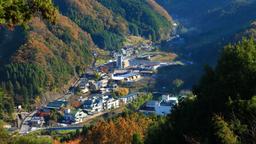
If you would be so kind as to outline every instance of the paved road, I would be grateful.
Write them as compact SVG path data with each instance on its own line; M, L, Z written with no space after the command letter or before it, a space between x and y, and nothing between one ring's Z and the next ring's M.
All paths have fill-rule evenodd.
M31 129L30 125L29 127L29 122L33 116L34 115L36 114L37 110L34 111L27 116L23 121L21 126L20 131L19 133L22 134L27 134Z

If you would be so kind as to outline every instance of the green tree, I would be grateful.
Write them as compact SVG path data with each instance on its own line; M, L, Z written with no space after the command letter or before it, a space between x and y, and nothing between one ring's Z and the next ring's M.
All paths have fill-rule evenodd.
M10 137L8 133L3 127L4 123L1 121L0 122L0 141L1 139L0 144L7 144L9 140L9 136Z
M12 140L8 143L15 144L52 144L53 142L53 140L51 138L43 137L38 138L34 136L17 136L19 137L12 138Z
M150 100L152 100L153 96L151 93L147 93L145 94L141 94L131 103L127 106L130 110L135 111L139 109L140 107L141 106L146 102Z
M50 115L50 119L56 122L58 119L58 114L56 110L52 110Z
M156 132L157 141L150 142L186 143L196 141L202 143L218 143L225 144L248 143L254 143L256 139L255 129L256 121L256 98L254 97L256 93L256 45L255 39L251 38L249 39L244 39L236 44L226 46L223 51L215 69L208 67L205 68L205 73L202 77L198 85L194 87L193 92L195 96L191 99L186 99L177 106L168 118L167 122L160 126L161 130Z
M0 25L4 25L8 27L12 27L18 25L23 25L27 23L34 16L39 16L50 21L51 22L55 22L56 16L57 15L56 11L57 11L53 4L52 0L0 0Z
M216 138L215 137L216 143L221 144L238 144L239 142L237 137L234 133L230 128L228 123L226 122L225 121L222 116L215 115L212 120L213 122L214 135Z
M143 144L143 142L140 135L136 133L133 135L132 142L132 144Z
M7 93L5 92L4 91L1 87L0 89L0 120L13 120L12 113L13 115L14 109L14 104L13 97Z
M101 76L100 73L95 71L94 73L95 79L96 81L100 80Z
M3 91L0 87L0 119L3 119L3 111L4 107L3 102L3 98L4 96Z
M180 79L176 79L172 81L173 89L174 92L177 93L181 90L180 89L184 83L185 82Z
M256 76L256 63L255 65L256 57L256 44L253 38L248 39L244 39L240 42L234 45L230 45L226 46L215 69L207 68L205 74L202 78L198 86L194 90L195 94L197 95L201 105L203 105L210 111L218 113L219 111L223 111L227 108L226 105L230 98L234 101L239 99L248 100L252 98L256 93L256 85L255 83L256 79L255 74Z

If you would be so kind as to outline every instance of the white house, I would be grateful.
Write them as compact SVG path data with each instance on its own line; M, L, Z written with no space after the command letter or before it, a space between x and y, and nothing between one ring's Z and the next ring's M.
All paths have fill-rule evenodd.
M99 81L98 80L97 84L100 88L105 87L107 87L108 83L109 80L107 79L103 79Z
M155 112L155 108L158 106L159 102L157 101L152 100L147 102L145 103L147 104L145 104L141 107L139 111L145 114L154 114Z
M119 107L119 100L112 98L108 98L104 103L104 109L107 110L114 109Z
M66 109L63 117L64 121L64 122L69 123L79 123L83 122L84 118L86 118L87 114L80 109L76 110L72 110L68 109L67 110Z
M160 102L156 101L150 101L145 104L140 108L140 112L144 113L145 114L154 114L162 116L164 116L171 113L172 110L174 106L178 104L178 98L176 97L171 97L168 95L164 95L163 94L162 99Z
M97 91L101 89L102 88L104 88L108 86L108 81L110 80L106 79L102 79L102 80L95 82L97 81L91 81L89 82L89 86L92 91Z
M45 122L44 117L32 117L30 121L31 122L29 122L32 127L42 127Z
M87 87L83 87L85 88L80 89L83 94L84 92L84 94L89 92L89 88Z
M103 103L102 99L94 97L90 99L84 101L83 107L83 111L84 110L90 114L101 112L103 111Z
M116 74L112 74L112 80L119 81L125 81L130 82L139 80L141 77L142 76L138 73L128 72L130 73Z
M137 93L134 93L130 94L126 96L125 96L118 99L123 102L125 104L129 103L136 99L138 96L138 94Z
M159 103L155 108L156 114L159 115L165 115L170 114L173 107L178 104L178 98L176 97L171 97L168 95L164 95L163 94L162 99Z

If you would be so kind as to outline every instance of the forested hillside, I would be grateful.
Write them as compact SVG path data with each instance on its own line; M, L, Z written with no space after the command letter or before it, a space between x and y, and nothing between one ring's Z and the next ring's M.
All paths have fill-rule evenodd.
M231 41L234 35L244 30L250 26L251 22L256 19L256 0L196 0L198 1L190 0L169 0L171 1L163 0L156 0L171 13L175 19L179 21L183 27L182 34L181 36L185 39L185 44L177 48L192 54L191 55L191 58L196 61L205 63L216 64L221 47Z
M22 9L17 9L17 17L11 17L10 24L3 25L0 30L0 82L3 89L11 95L15 103L26 105L33 101L34 97L48 91L61 92L60 88L68 82L75 74L79 74L83 70L91 66L92 60L92 52L100 48L107 50L117 50L122 47L123 42L128 35L138 35L155 41L159 41L168 38L172 27L172 21L170 16L157 3L143 0L136 1L132 0L124 1L113 0L112 2L99 0L54 0L55 5L60 11L54 16L49 23L41 19L48 16L55 9L51 9L41 17L33 17L29 24L24 24L32 16L21 13ZM49 5L42 5L39 10L34 10L39 12ZM25 27L14 27L15 24L26 26ZM25 20L16 21L19 17L23 18L23 15ZM21 7L26 4L21 3ZM6 11L9 5L6 5Z
M83 31L69 19L61 15L57 15L56 25L51 25L43 21L38 18L34 18L29 25L29 29L25 31L21 29L16 29L13 31L3 30L3 39L1 39L1 51L3 64L0 69L1 76L0 78L3 88L9 91L14 95L15 102L23 102L27 105L33 97L40 94L46 90L54 90L61 87L65 83L74 75L74 71L89 66L92 59L90 50L95 47L91 39L90 35ZM7 51L8 46L10 46L9 51ZM17 37L18 41L14 41Z
M227 144L250 143L255 143L255 108L256 100L255 102L256 88L255 82L256 68L255 60L256 58L256 43L254 38L247 39L244 39L236 44L226 46L215 69L206 66L205 72L198 85L194 87L194 96L190 96L183 101L173 112L168 118L167 122L151 132L147 140L147 143L198 143Z
M141 36L154 41L158 41L169 37L172 25L171 26L172 21L170 17L165 10L156 3L151 1L139 0L86 0L82 1L74 0L76 1L66 0L55 0L56 5L58 5L61 11L64 15L69 17L84 30L90 33L95 43L98 47L110 50L116 50L122 46L122 42L127 34Z
M166 117L154 117L134 114L121 116L116 119L96 123L95 125L84 129L77 137L71 138L70 143L80 144L81 143L133 143L140 144L144 143L149 144L164 144L168 143L179 144L196 144L200 143L213 144L251 144L255 143L255 136L256 96L256 76L256 45L255 38L251 37L240 41L234 44L225 46L217 65L216 68L206 67L205 72L198 85L193 88L193 93L186 96L174 109L171 114Z
M189 61L193 63L184 67L172 67L160 69L159 83L155 86L159 89L167 85L177 78L184 80L184 88L192 88L194 84L197 84L203 72L203 67L207 64L212 66L216 65L218 59L223 47L224 46L231 42L237 42L239 39L234 39L234 36L246 30L256 18L256 0L181 0L155 0L160 4L170 13L175 21L179 24L178 33L180 37L177 39L164 44L163 43L162 50L171 51L177 54L181 60Z

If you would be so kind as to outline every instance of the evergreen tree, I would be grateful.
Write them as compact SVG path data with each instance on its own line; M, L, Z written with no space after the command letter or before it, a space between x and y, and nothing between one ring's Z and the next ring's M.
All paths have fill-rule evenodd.
M132 140L132 144L143 144L142 140L139 134L135 133L137 134L134 134Z
M192 142L229 144L244 143L255 143L256 107L256 98L255 100L256 90L256 44L255 39L251 38L249 39L244 39L236 44L226 46L215 69L208 67L206 67L205 73L197 86L193 89L195 96L191 99L188 97L176 107L170 116L168 116L168 121L164 124L160 126L162 130L156 130L156 134L158 138L151 142L149 137L149 142L153 143L158 141L164 143L168 142L171 143L190 143Z
M213 118L213 126L215 139L216 143L221 144L238 144L239 142L236 135L234 133L229 127L228 123L224 121L225 120L221 117L217 115L216 114Z
M27 23L33 16L40 16L45 19L49 20L50 22L54 22L56 18L56 9L53 5L52 0L4 0L0 0L0 25L4 25L10 27L12 27L18 25L23 25Z

